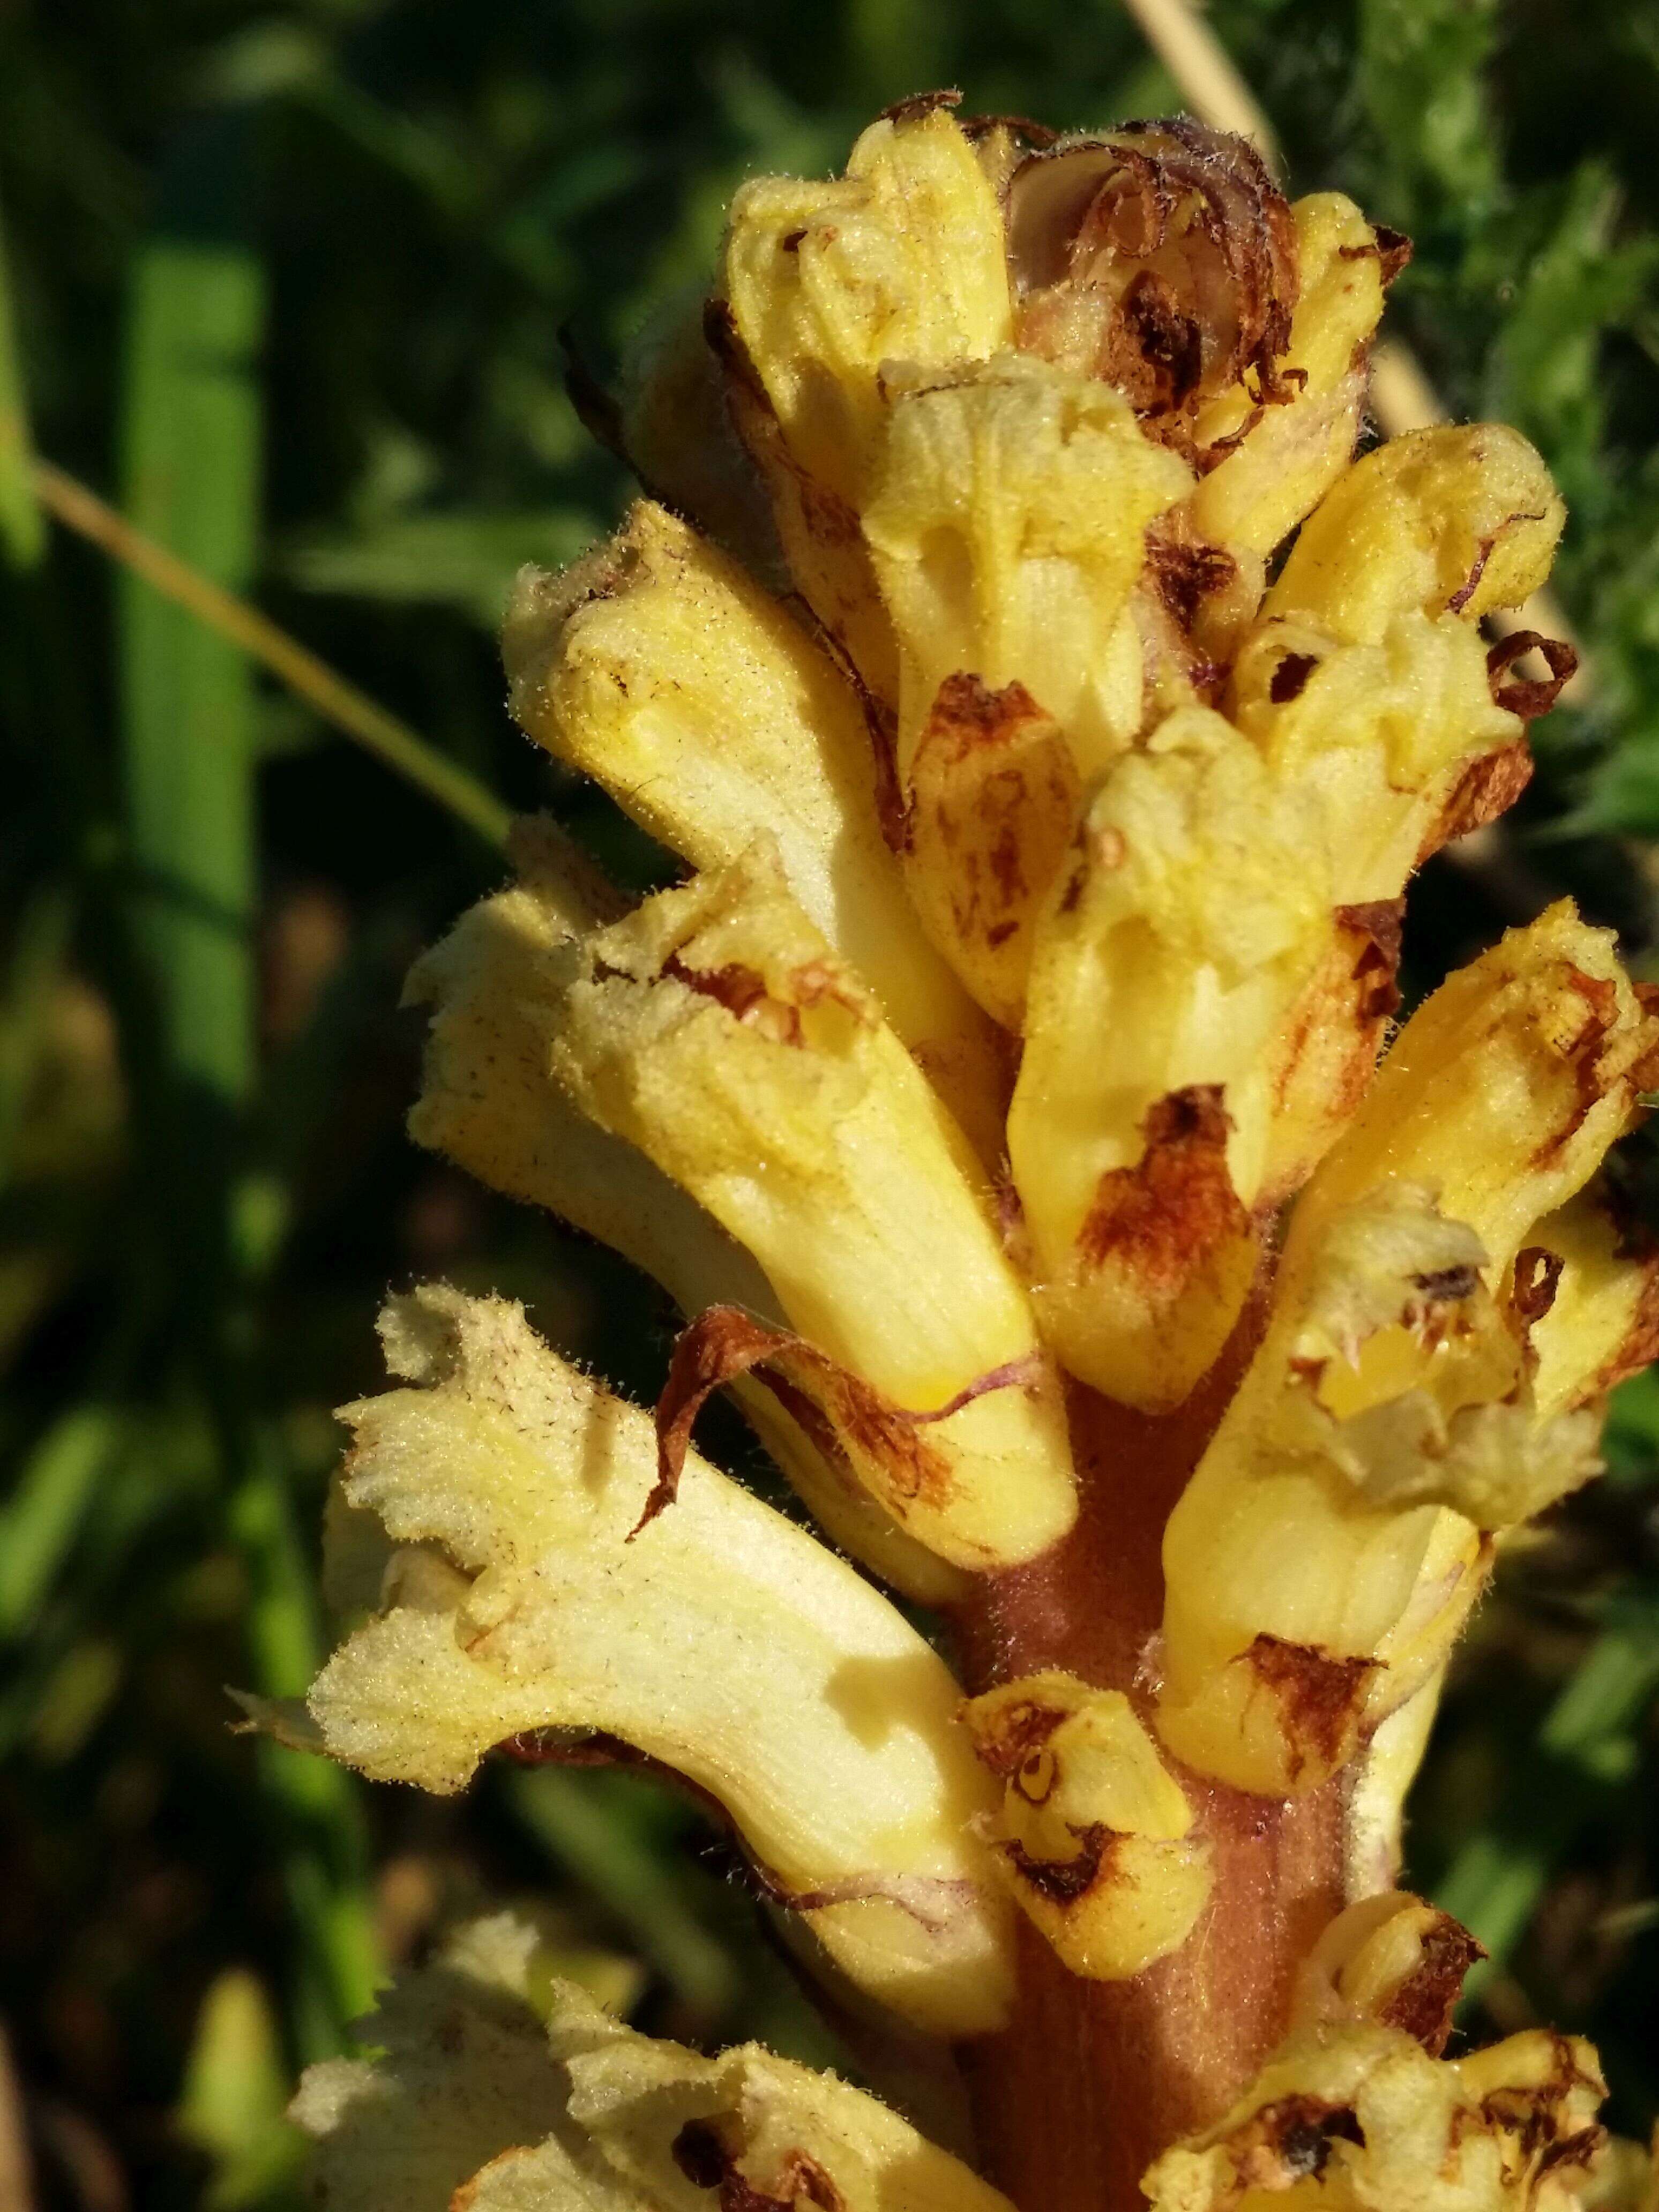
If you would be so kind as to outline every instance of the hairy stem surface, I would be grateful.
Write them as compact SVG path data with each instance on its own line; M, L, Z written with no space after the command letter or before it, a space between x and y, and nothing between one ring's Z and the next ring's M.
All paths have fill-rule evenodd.
M1179 1771L1212 1851L1212 1901L1194 1934L1176 1954L1127 1983L1089 1982L1069 1973L1035 1929L1021 1923L1017 2008L1005 2033L967 2049L963 2057L987 2172L1027 2212L1140 2212L1139 2174L1173 2139L1212 2123L1242 2089L1285 2030L1294 1967L1342 1904L1344 1778L1304 1798L1278 1804ZM1069 1411L1083 1505L1073 1534L1032 1565L986 1581L958 1624L963 1676L972 1690L1052 1666L1131 1695L1148 1719L1164 1595L1160 1552L1164 1523L1226 1406L1259 1334L1267 1286L1265 1274L1223 1358L1187 1404L1166 1417L1141 1415L1073 1383Z

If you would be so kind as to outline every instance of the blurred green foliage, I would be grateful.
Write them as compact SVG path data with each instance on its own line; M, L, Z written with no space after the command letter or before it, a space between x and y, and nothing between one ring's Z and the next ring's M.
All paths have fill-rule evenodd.
M85 545L44 532L23 467L27 436L206 572L238 587L515 806L553 805L630 881L663 866L598 798L552 771L507 724L491 631L515 565L567 559L616 514L626 486L582 434L561 384L562 328L599 368L707 270L732 185L757 169L828 169L874 107L936 82L961 84L969 104L1082 126L1178 104L1116 0L832 0L803 11L731 0L15 0L0 13L0 192L9 279L0 297L0 691L9 797L0 840L0 1998L29 2107L42 2206L277 2205L296 2185L279 2107L296 2063L335 2045L375 1970L483 1893L538 1897L573 1963L658 2028L824 2048L694 1814L625 1774L496 1771L460 1806L378 1793L228 1734L224 1682L295 1688L315 1650L314 1528L337 1440L328 1408L378 1381L371 1321L386 1285L429 1273L523 1297L545 1331L638 1396L655 1395L669 1319L649 1285L413 1151L402 1136L418 1039L396 1004L408 958L495 874L483 845ZM1503 415L1542 445L1572 506L1559 588L1596 663L1591 703L1537 730L1541 772L1516 825L1476 869L1436 863L1419 890L1407 949L1417 988L1565 886L1652 963L1652 838L1659 818L1659 7L1521 0L1215 0L1211 16L1275 119L1297 190L1337 185L1418 242L1392 310L1455 411ZM1659 1384L1620 1394L1607 1481L1510 1560L1460 1664L1413 1829L1413 1874L1451 1900L1493 1951L1470 2025L1553 2018L1598 2037L1627 2130L1659 2108L1653 1981L1659 1958Z

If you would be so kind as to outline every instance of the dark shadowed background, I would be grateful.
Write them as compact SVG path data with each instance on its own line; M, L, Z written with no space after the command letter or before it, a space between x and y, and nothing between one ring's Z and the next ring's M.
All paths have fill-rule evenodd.
M0 2185L22 2128L39 2207L287 2206L298 2190L280 2111L298 2063L336 2048L378 1972L482 1896L540 1899L571 1963L653 2028L707 2040L756 2033L808 2056L828 2051L695 1814L625 1775L499 1768L456 1804L376 1790L228 1733L227 1682L297 1690L316 1653L315 1537L339 1401L378 1385L373 1317L385 1289L429 1273L520 1297L555 1340L641 1398L655 1396L670 1331L659 1296L625 1268L415 1151L402 1134L419 1042L398 988L411 955L502 872L489 842L33 503L25 442L276 622L513 808L552 805L631 884L665 880L666 863L508 725L492 634L515 566L564 561L617 517L627 485L582 434L562 385L561 329L596 368L708 271L732 187L757 170L828 170L876 107L917 88L958 84L969 106L1086 126L1180 103L1115 0L0 0L0 1997L14 2079L0 2100ZM1659 5L1538 0L1217 0L1211 14L1282 138L1293 191L1339 185L1418 243L1389 311L1455 413L1507 417L1543 447L1571 507L1558 591L1595 664L1590 703L1535 726L1539 778L1498 841L1427 872L1407 938L1413 992L1565 886L1620 931L1640 974L1655 965L1659 738ZM1462 1656L1410 1831L1411 1876L1470 1923L1493 1955L1466 2018L1476 2031L1550 2020L1598 2039L1623 2130L1645 2133L1659 2105L1659 1389L1644 1378L1619 1394L1607 1480L1514 1548ZM709 1448L741 1461L742 1431L710 1419ZM1625 1171L1659 1188L1639 1139Z

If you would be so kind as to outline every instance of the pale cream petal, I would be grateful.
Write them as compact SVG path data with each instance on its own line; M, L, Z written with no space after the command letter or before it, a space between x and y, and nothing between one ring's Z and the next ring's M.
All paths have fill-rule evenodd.
M972 1821L993 1796L953 1723L959 1692L942 1663L896 1610L850 1568L693 1455L675 1504L639 1528L658 1470L652 1424L559 1360L529 1332L517 1307L431 1288L390 1304L383 1326L390 1364L413 1384L345 1409L356 1438L342 1486L350 1506L376 1515L395 1544L380 1612L345 1641L313 1684L307 1704L329 1751L374 1778L454 1791L494 1746L537 1730L614 1736L688 1778L721 1805L776 1893L796 1901L828 1954L859 1985L930 2031L969 2033L994 2021L1006 1995L1006 1928Z

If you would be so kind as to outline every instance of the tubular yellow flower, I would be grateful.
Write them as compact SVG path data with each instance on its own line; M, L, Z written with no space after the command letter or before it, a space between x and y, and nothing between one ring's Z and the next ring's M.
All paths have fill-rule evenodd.
M863 523L900 646L899 767L905 776L942 684L953 675L975 675L995 690L1018 683L1062 726L1081 775L1093 775L1132 740L1141 720L1141 653L1127 601L1144 566L1146 526L1189 489L1192 475L1176 456L1144 437L1126 398L1109 386L1025 356L1005 356L947 384L931 379L895 387L890 429Z
M702 1208L643 1154L590 1121L551 1076L552 1049L576 939L618 904L609 887L586 878L565 842L541 824L520 826L514 842L522 880L474 908L410 972L404 1001L432 1008L421 1095L409 1118L410 1134L506 1194L545 1208L621 1253L661 1284L689 1319L715 1307L735 1307L781 1324L784 1317L760 1268ZM793 1419L776 1394L759 1382L737 1376L732 1386L750 1423L818 1521L838 1544L904 1594L936 1605L959 1595L960 1577L939 1558L903 1534L884 1508L855 1485Z
M944 100L907 103L869 127L854 148L844 178L828 184L763 178L745 185L734 200L723 264L724 297L711 312L711 329L724 356L732 414L771 495L778 533L796 581L817 617L879 697L892 701L896 685L891 635L877 593L858 520L886 422L882 363L894 360L925 368L984 360L1006 344L1012 323L1000 210L990 183Z
M388 1545L378 1610L332 1656L307 1694L309 1722L323 1747L372 1777L453 1793L495 1745L613 1737L694 1783L724 1808L769 1886L851 1980L932 2033L973 2033L994 2023L1006 1997L1006 1934L990 1869L968 1826L992 1796L953 1723L960 1692L924 1641L848 1566L695 1457L673 1509L639 1528L657 1466L650 1422L565 1365L533 1338L517 1307L430 1289L389 1304L381 1327L390 1366L411 1385L344 1410L356 1440L341 1480L345 1504L380 1521Z
M1201 538L1265 558L1310 512L1350 464L1364 406L1366 349L1381 316L1384 288L1407 250L1398 234L1371 228L1352 203L1339 193L1321 193L1291 205L1300 281L1279 380L1287 386L1305 379L1283 404L1263 407L1239 386L1212 401L1197 424L1200 441L1211 448L1232 437L1239 443L1201 478L1193 502L1193 524Z
M376 2059L332 2059L309 2070L292 2116L319 2143L312 2175L313 2202L331 2212L648 2212L707 2201L703 2191L718 2189L721 2203L755 2207L803 2202L863 2212L1012 2212L1006 2200L869 2094L748 2044L709 2060L678 2044L641 2035L603 2011L577 1985L550 1977L547 1951L532 1926L506 1914L458 1929L431 1966L400 1979L362 2027L381 2050Z
M979 1566L1029 1558L1062 1535L1076 1510L1063 1411L1026 1291L1000 1247L973 1155L868 994L791 900L763 847L737 866L651 900L625 921L589 937L563 1004L554 1068L583 1107L692 1193L759 1261L794 1329L864 1389L823 1389L821 1367L790 1376L817 1396L852 1467L909 1533L957 1565Z
M1095 1689L1063 1671L1051 1670L1002 1686L964 1704L961 1715L981 1761L1004 1782L1001 1808L982 1824L997 1866L1021 1907L1073 1972L1091 1979L1127 1980L1186 1941L1211 1894L1206 1846L1189 1838L1194 1814L1124 1695Z
M1573 2212L1587 2172L1607 2140L1594 2115L1605 2089L1588 2044L1536 2030L1455 2061L1441 2058L1459 1981L1475 1948L1455 1923L1407 1897L1372 1899L1328 1929L1299 1992L1298 2022L1243 2097L1212 2130L1163 2155L1142 2182L1154 2212L1240 2212L1260 2204L1336 2208L1346 2212L1457 2212L1475 2205L1502 2212Z
M1523 436L1501 425L1480 424L1427 428L1389 441L1346 470L1308 518L1263 608L1268 617L1316 621L1342 643L1380 643L1394 617L1403 612L1454 613L1471 623L1494 609L1518 606L1547 580L1565 512L1541 459Z
M1498 1283L1537 1223L1583 1187L1611 1145L1633 1125L1647 1060L1659 1044L1659 1021L1646 1012L1617 958L1611 932L1588 927L1565 900L1455 975L1414 1014L1390 1051L1364 1105L1304 1196L1297 1219L1327 1214L1398 1177L1433 1186L1447 1214L1473 1227Z
M1102 781L1035 933L1024 1055L1008 1124L1010 1157L1037 1265L1036 1296L1044 1328L1069 1370L1110 1396L1144 1407L1178 1403L1219 1352L1243 1304L1255 1261L1249 1213L1267 1169L1273 1101L1268 1044L1315 975L1332 933L1332 901L1322 875L1316 822L1303 793L1275 781L1252 745L1218 714L1194 708L1173 715Z
M1188 1762L1244 1787L1274 1793L1310 1788L1354 1755L1363 1732L1403 1703L1442 1662L1486 1569L1480 1535L1530 1516L1596 1471L1595 1416L1570 1410L1583 1393L1560 1380L1569 1353L1559 1352L1547 1408L1534 1399L1530 1329L1547 1313L1560 1272L1532 1235L1587 1179L1630 1121L1654 1030L1601 933L1587 928L1565 904L1516 933L1435 994L1399 1036L1364 1106L1301 1198L1281 1262L1273 1313L1263 1346L1165 1532L1166 1601L1158 1733ZM1627 1260L1625 1292L1602 1292L1619 1317L1593 1336L1599 1358L1638 1306L1645 1273Z
M734 562L661 508L640 502L618 535L558 578L528 569L520 578L502 639L514 713L526 729L555 755L596 778L641 825L696 869L732 864L761 833L771 833L791 891L805 912L870 986L897 1032L934 1078L968 1129L995 1157L1000 1079L994 1034L922 934L882 825L866 713L853 687L789 615Z

